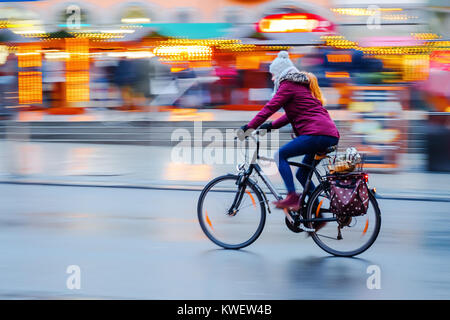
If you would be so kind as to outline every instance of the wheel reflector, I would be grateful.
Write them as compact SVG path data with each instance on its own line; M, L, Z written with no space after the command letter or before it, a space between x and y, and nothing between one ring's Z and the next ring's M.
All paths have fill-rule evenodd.
M209 226L213 229L213 227L208 215L207 210L205 210L205 214L206 220Z
M324 199L322 199L319 204L316 211L316 219L320 211L320 209L323 203Z
M369 223L369 221L367 218L366 222L365 227L363 231L363 235L367 232Z
M250 196L253 206L256 207L256 203L253 196L252 195L249 191L246 191L246 193Z

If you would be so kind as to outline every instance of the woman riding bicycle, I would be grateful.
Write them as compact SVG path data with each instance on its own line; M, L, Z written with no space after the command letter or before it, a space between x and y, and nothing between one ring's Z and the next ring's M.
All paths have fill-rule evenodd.
M300 194L296 193L291 169L288 163L288 158L304 155L303 163L311 165L315 154L325 151L327 148L338 144L340 135L335 124L324 107L324 100L316 78L313 74L299 71L293 64L286 51L281 51L269 67L274 83L274 94L272 98L256 116L246 125L241 128L244 132L248 129L265 129L269 131L273 129L278 129L290 123L293 127L296 138L279 149L275 156L279 171L287 188L288 193L285 199L274 202L277 208L285 208L298 211ZM308 170L300 167L295 175L304 188L307 178ZM283 107L285 114L273 122L264 123L268 118ZM311 182L308 194L312 193L315 187Z

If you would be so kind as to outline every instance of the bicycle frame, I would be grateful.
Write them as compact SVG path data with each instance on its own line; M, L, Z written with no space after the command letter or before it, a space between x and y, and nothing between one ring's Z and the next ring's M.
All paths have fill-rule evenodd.
M248 135L245 139L245 148L246 152L245 157L245 163L239 166L238 165L240 178L238 181L239 185L244 187L244 188L240 188L240 192L238 192L229 213L229 215L232 210L234 215L239 205L245 191L245 186L245 182L253 173L254 170L275 198L279 200L283 199L281 195L264 172L258 163L255 163L259 160L276 161L273 159L259 156L259 130L256 130L255 133L250 136L256 141L256 149L253 155L251 164L250 162L247 169L244 168L248 161ZM292 224L299 225L305 222L337 221L337 218L324 218L304 219L301 214L306 208L305 199L309 189L312 179L314 173L319 181L319 184L324 185L326 182L317 170L316 167L320 160L314 159L312 165L294 162L288 162L290 166L303 167L309 170L303 193L300 199L300 214L295 213L290 210L284 210L287 218ZM256 135L257 138L253 137Z

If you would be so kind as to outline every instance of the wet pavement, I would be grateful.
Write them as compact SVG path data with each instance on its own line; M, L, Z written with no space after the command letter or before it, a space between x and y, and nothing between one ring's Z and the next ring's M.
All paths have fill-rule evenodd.
M376 243L366 252L355 258L338 258L328 255L303 234L294 234L286 228L282 214L276 211L269 215L263 234L255 243L243 250L229 251L218 248L203 235L196 218L197 191L176 191L106 188L40 186L0 184L0 253L0 297L8 299L37 298L98 299L135 298L152 299L450 299L450 275L447 267L450 262L450 203L388 200L380 200L382 215L382 228ZM79 265L81 272L81 289L70 290L65 286L69 275L65 272L69 265ZM372 265L380 266L381 289L368 290L366 282L369 276L366 269Z
M201 189L208 181L219 175L236 172L235 167L242 157L242 150L222 149L223 158L207 158L211 150L204 148L189 148L189 152L184 154L181 148L173 147L93 144L25 142L4 141L0 143L0 181L87 185L128 186L135 187L177 187ZM450 174L425 172L420 170L398 170L394 171L375 171L370 173L369 185L376 187L379 195L399 199L425 199L450 201ZM281 192L284 187L275 165L268 166L266 161L262 167ZM412 168L415 160L404 157L403 161ZM272 156L274 152L270 151L265 155Z

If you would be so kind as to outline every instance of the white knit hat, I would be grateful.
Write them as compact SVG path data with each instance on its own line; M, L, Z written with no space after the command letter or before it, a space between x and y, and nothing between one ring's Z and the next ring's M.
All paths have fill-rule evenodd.
M271 64L269 69L272 74L276 78L278 78L284 74L289 70L295 66L289 58L289 55L287 51L280 51L278 54L277 58L275 58Z
M299 73L300 71L297 69L289 58L289 55L287 51L279 51L277 58L274 59L269 68L269 70L275 78L274 81L274 89L272 94L272 98L276 93L280 84L280 79L287 74L291 72Z

